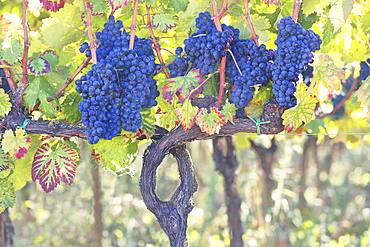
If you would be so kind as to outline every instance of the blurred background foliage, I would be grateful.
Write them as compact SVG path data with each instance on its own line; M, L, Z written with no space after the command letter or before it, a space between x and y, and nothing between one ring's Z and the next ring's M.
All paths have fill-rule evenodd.
M273 139L277 149L270 152L266 151L264 155L273 155L271 174L266 174L261 166L261 157L257 156L256 146L271 150L272 139L267 136L253 137L239 134L236 138L237 155L239 163L238 174L238 189L243 202L241 216L244 229L244 239L246 246L370 246L370 201L368 194L370 183L370 150L365 137L363 142L355 147L324 136L277 136ZM9 210L15 227L15 246L98 246L94 228L97 223L94 217L93 198L94 193L93 170L100 168L94 165L90 158L90 153L86 148L73 187L61 186L47 196L36 183L30 183L18 193L16 206ZM141 164L141 153L129 171L130 175L117 176L103 169L99 170L102 207L102 218L103 223L102 246L169 246L167 236L160 228L154 216L146 208L140 195L138 183ZM194 199L195 207L189 216L188 240L191 246L229 246L230 242L224 198L223 177L216 171L212 155L212 141L199 141L188 144L193 160L199 186ZM157 193L162 200L169 199L179 182L176 161L168 156L158 170ZM267 175L273 183L271 192L267 191L265 180Z

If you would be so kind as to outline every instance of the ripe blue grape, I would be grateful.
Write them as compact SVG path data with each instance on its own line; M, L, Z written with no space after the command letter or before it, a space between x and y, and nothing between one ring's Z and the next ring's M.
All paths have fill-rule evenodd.
M76 81L76 91L80 93L85 101L81 101L79 105L79 109L82 113L82 121L87 128L86 133L87 139L90 144L94 144L98 142L100 138L110 139L119 134L121 128L126 131L136 133L142 124L142 117L140 111L143 108L149 108L155 106L157 103L155 99L159 94L157 89L156 80L153 79L160 67L155 61L155 57L151 45L151 40L139 38L135 36L133 49L129 51L129 45L130 35L125 31L121 31L123 25L121 21L115 21L114 17L110 16L108 22L104 24L104 29L100 32L96 33L98 47L96 51L97 58L97 62L88 73ZM81 50L85 49L87 45L81 45Z
M277 101L281 107L286 107L290 108L296 105L297 101L293 95L296 90L296 83L298 80L298 76L306 69L308 64L313 62L313 56L312 52L319 50L322 42L319 35L315 34L312 30L304 30L301 25L296 22L289 16L280 20L278 27L278 36L275 42L277 49L275 52L275 59L272 68L273 89L272 91L275 96Z
M363 61L360 64L360 76L357 78L361 80L366 80L366 79L370 74L370 66L369 68L370 62L370 58L365 61L367 62Z

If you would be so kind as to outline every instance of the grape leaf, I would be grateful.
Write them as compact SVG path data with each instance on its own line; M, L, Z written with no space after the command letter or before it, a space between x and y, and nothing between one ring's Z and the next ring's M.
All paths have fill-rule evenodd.
M0 148L0 172L4 171L5 170L9 169L9 155L8 155L4 152L2 148Z
M305 83L299 80L296 91L294 95L297 99L297 106L286 110L282 115L283 121L285 128L289 132L295 130L302 125L302 122L306 123L310 122L313 118L313 116L317 101L318 100L307 92L307 87Z
M264 104L263 104L262 100L258 101L252 101L245 109L245 114L250 116L255 119L259 119L262 114L264 108Z
M314 87L320 84L328 89L329 94L335 91L340 91L342 86L342 82L345 78L345 73L343 69L336 66L332 58L327 54L320 54L315 57L315 61L313 65L315 69L310 88L311 87Z
M305 15L309 15L313 13L314 11L315 13L315 9L316 5L320 3L320 0L306 0L302 2L302 10Z
M165 84L162 88L162 93L164 100L171 101L173 97L176 93L179 93L178 98L179 98L179 102L183 103L186 99L193 98L197 95L203 91L203 87L199 85L201 85L204 81L201 77L200 71L192 68L186 76L178 77L170 79L166 79L169 83Z
M215 107L211 107L210 109L210 113L207 112L209 111L205 108L201 108L198 113L195 119L196 124L199 126L202 131L207 133L211 135L216 133L218 134L221 127L227 123L227 121L224 115Z
M24 155L30 147L31 145L30 137L26 135L25 129L19 128L15 130L15 135L14 137L14 132L11 130L6 130L3 136L2 145L3 150L11 155L12 155L17 158L20 158L24 156Z
M50 70L50 65L46 59L39 57L37 58L35 58L29 61L28 68L29 70L37 76L48 73Z
M71 186L75 177L77 163L79 159L77 152L68 145L64 143L59 143L58 147L53 151L53 150L48 143L44 143L37 150L33 160L31 172L33 181L39 180L39 182L43 190L47 193L53 190L62 182Z
M108 3L106 2L108 1L102 0L91 0L90 2L92 3L93 7L92 13L95 15L96 14L104 14L102 13L106 12L109 7Z
M40 58L42 58L46 60L50 65L51 70L57 70L57 66L59 62L59 58L54 51L50 50L48 50L44 52L40 55Z
M177 125L179 121L179 120L175 112L175 107L173 106L169 103L161 98L158 101L158 103L160 107L158 107L159 111L158 113L162 113L161 114L159 118L159 122L160 126L164 126L167 129L171 129Z
M266 17L256 14L251 15L251 16L253 23L254 28L256 33L259 37L259 39L263 41L267 41L270 39L270 35L265 30L270 28L271 26L269 21Z
M0 48L0 60L4 60L8 62L10 64L14 64L18 62L18 59L21 59L23 55L23 48L21 44L17 38L11 38L10 43L9 45L5 44L5 42L4 41Z
M6 208L11 207L15 204L15 193L14 188L12 184L7 178L2 178L4 179L0 179L0 213L2 213Z
M189 99L187 99L184 103L182 107L175 110L175 113L179 119L182 126L184 130L188 130L189 129L194 125L195 121L195 116L196 116L198 111L198 107L193 107Z
M148 138L152 137L154 134L156 130L156 128L155 124L156 120L155 115L154 108L146 108L141 111L142 115L142 133Z
M369 95L370 89L370 76L368 76L366 80L364 80L362 84L354 95L356 96L361 103L361 104L366 106L370 106L370 93Z
M237 109L233 103L226 102L224 106L222 108L221 112L225 117L226 121L228 121L234 124L234 119L236 112Z
M166 32L170 29L175 28L173 27L177 26L178 18L172 15L164 13L158 13L153 16L153 26L154 28L158 28L160 31L165 33Z
M122 7L123 5L127 5L128 3L134 1L132 0L108 0L108 2L112 9L117 9Z
M64 99L62 104L61 102L61 111L58 115L58 119L64 119L64 121L69 122L76 122L80 120L81 120L81 111L78 110L78 103L82 98L80 94L76 92L73 92L64 96L66 97Z
M8 114L10 112L12 104L10 103L10 99L8 94L5 93L4 89L1 88L0 91L0 116L4 116Z
M146 4L150 6L155 4L156 2L157 4L157 0L145 0Z
M98 144L91 145L95 149L95 153L99 154L101 163L106 167L110 169L115 172L121 172L125 168L130 165L135 161L138 147L137 143L131 140L127 140L124 136L117 136L110 140L101 139ZM119 150L116 149L119 148Z
M334 33L338 31L339 29L346 21L353 8L353 0L338 0L340 1L335 1L332 5L329 12L329 18L334 27Z
M369 34L370 32L370 13L366 13L362 18L362 24L361 26L365 34Z
M168 6L173 8L175 12L186 11L187 7L189 3L189 0L170 0L169 4L170 5Z

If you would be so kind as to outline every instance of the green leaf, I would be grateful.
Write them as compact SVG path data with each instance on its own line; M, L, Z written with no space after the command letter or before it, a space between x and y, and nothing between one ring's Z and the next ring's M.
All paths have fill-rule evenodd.
M40 57L45 59L50 65L51 70L52 70L56 71L57 69L56 65L57 66L59 62L59 58L54 51L50 50L48 50L41 54Z
M154 108L146 108L142 110L141 109L142 117L142 131L144 135L148 138L152 137L154 134L156 130L156 124L155 126L156 120L155 115Z
M31 141L29 136L26 136L26 133L24 129L20 128L19 128L15 130L15 135L14 137L14 132L11 130L6 130L3 136L3 139L1 144L4 151L17 158L20 158L24 156L24 155L30 147L31 145Z
M187 8L189 3L189 0L170 0L169 5L169 7L173 8L175 12L186 11Z
M297 106L286 110L282 115L283 121L285 128L288 132L295 130L302 125L302 122L307 123L313 119L314 111L316 107L317 99L309 94L307 91L308 87L304 82L300 81L297 86L297 89L294 95L297 99Z
M158 30L162 32L166 32L170 29L174 28L177 25L178 19L174 16L170 14L162 13L157 13L159 14L155 14L153 18L153 27L158 28Z
M269 40L270 39L270 35L265 30L270 28L271 26L269 20L263 16L256 14L252 14L251 17L253 24L255 30L257 35L259 36L259 39L265 42Z
M101 139L98 144L91 145L95 149L95 153L99 154L101 163L106 167L110 169L115 172L121 172L125 168L133 163L135 160L138 146L136 142L129 140L122 136L117 136L110 140Z
M370 13L366 13L362 18L362 26L361 26L365 34L369 34L370 32Z
M6 208L13 207L15 203L15 193L14 188L12 184L7 178L2 178L4 179L0 179L0 213L2 213Z
M156 4L158 0L145 0L146 4L150 6L155 4L155 2Z
M77 152L65 143L58 143L55 150L52 149L48 143L44 143L43 145L39 147L35 154L31 169L32 175L32 180L34 181L38 180L43 190L47 193L53 190L62 182L71 186L74 180L75 176L77 163L79 159Z
M195 120L196 123L202 131L207 133L211 135L216 133L218 134L221 127L227 123L227 122L224 115L215 107L211 107L209 114L207 109L206 108L202 108L199 110Z
M369 112L370 106L370 93L369 95L370 89L370 76L368 76L366 80L364 80L362 84L354 95L356 96L361 103L361 105L366 106L367 112L367 120L370 120L370 116Z
M314 11L315 13L315 8L320 2L320 0L304 0L302 3L302 10L305 15L309 15L313 13Z
M0 51L0 60L4 60L8 62L10 64L14 64L18 62L18 59L21 59L23 55L23 47L20 42L17 38L11 38L9 44L5 43L5 41L2 43Z
M9 169L9 155L6 154L2 148L0 148L0 172L1 172L5 170Z
M91 0L90 2L92 3L93 7L92 13L95 14L101 14L107 11L109 8L108 2L105 0Z
M81 120L81 113L78 109L78 105L79 101L81 101L82 98L80 94L76 92L73 92L64 96L66 97L64 99L62 104L61 102L61 111L58 115L59 120L60 119L64 119L64 121L69 122L76 122L80 120Z
M46 59L40 57L29 60L28 68L30 71L31 72L37 76L48 73L50 70L50 65Z
M179 121L179 119L176 114L175 109L176 108L169 103L161 98L159 98L158 102L160 113L159 121L160 125L169 130L176 126Z
M10 99L8 94L5 93L4 89L1 88L0 91L0 116L4 116L8 114L10 112L12 104L10 103Z
M233 103L226 102L224 106L222 108L221 112L225 117L226 121L228 121L234 124L234 119L236 112L237 109Z
M345 73L343 69L335 65L333 59L327 54L320 54L315 57L315 61L313 65L315 69L311 84L311 87L316 87L319 85L325 87L330 94L334 91L340 91L342 87L342 82L345 78Z
M164 79L169 82L162 87L162 93L164 100L171 101L176 93L178 93L179 102L183 103L186 99L193 98L197 95L202 92L203 88L199 85L204 81L201 77L200 71L192 68L186 76L171 78L173 79Z
M189 129L194 125L195 121L195 116L196 116L198 111L198 107L193 107L189 99L187 99L184 103L182 107L175 110L175 113L179 119L182 126L184 130L188 130Z
M55 104L58 104L58 100L55 100L51 102L47 102L47 98L53 96L50 92L52 88L49 83L45 78L41 76L42 77L37 77L31 82L30 83L28 87L26 88L24 97L25 103L27 107L31 108L36 105L37 102L40 101L40 105L39 108L47 117L54 118L56 113L57 113L56 109L54 107Z

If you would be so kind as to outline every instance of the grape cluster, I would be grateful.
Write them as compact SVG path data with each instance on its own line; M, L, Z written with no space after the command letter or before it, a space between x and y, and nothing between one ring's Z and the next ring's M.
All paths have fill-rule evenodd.
M370 57L366 62L364 61L363 60L360 64L360 76L357 78L361 80L366 80L366 79L370 74L370 66L369 68L370 62Z
M228 54L227 61L226 75L229 79L231 86L231 102L234 103L237 108L243 108L249 104L253 97L256 86L267 86L267 85L271 78L271 62L273 54L271 50L266 49L266 45L257 45L250 39L242 40L244 39L238 39L230 46L231 54Z
M82 113L82 121L87 128L86 133L89 143L94 144L98 142L100 138L111 139L119 133L121 127L126 131L135 133L142 126L142 117L140 112L141 108L149 108L155 106L157 103L155 99L159 94L157 89L156 80L153 79L160 67L155 61L155 57L151 45L151 40L135 37L133 50L129 50L129 45L130 35L125 31L121 31L123 25L121 21L115 22L114 17L110 16L108 21L101 32L96 33L98 47L96 52L98 61L87 74L76 81L76 91L80 93L85 100L79 103L79 109Z
M312 52L319 50L322 42L319 36L311 30L304 30L301 25L296 22L289 16L280 20L278 27L278 36L275 42L277 49L275 52L275 60L272 66L273 91L277 101L281 107L288 107L290 108L296 105L297 101L293 95L296 90L296 84L299 74L306 69L306 65L313 62L313 56Z
M79 49L79 50L81 53L85 53L86 57L90 57L91 55L91 50L88 48L90 48L88 43L87 42L83 42L85 43L82 43Z

